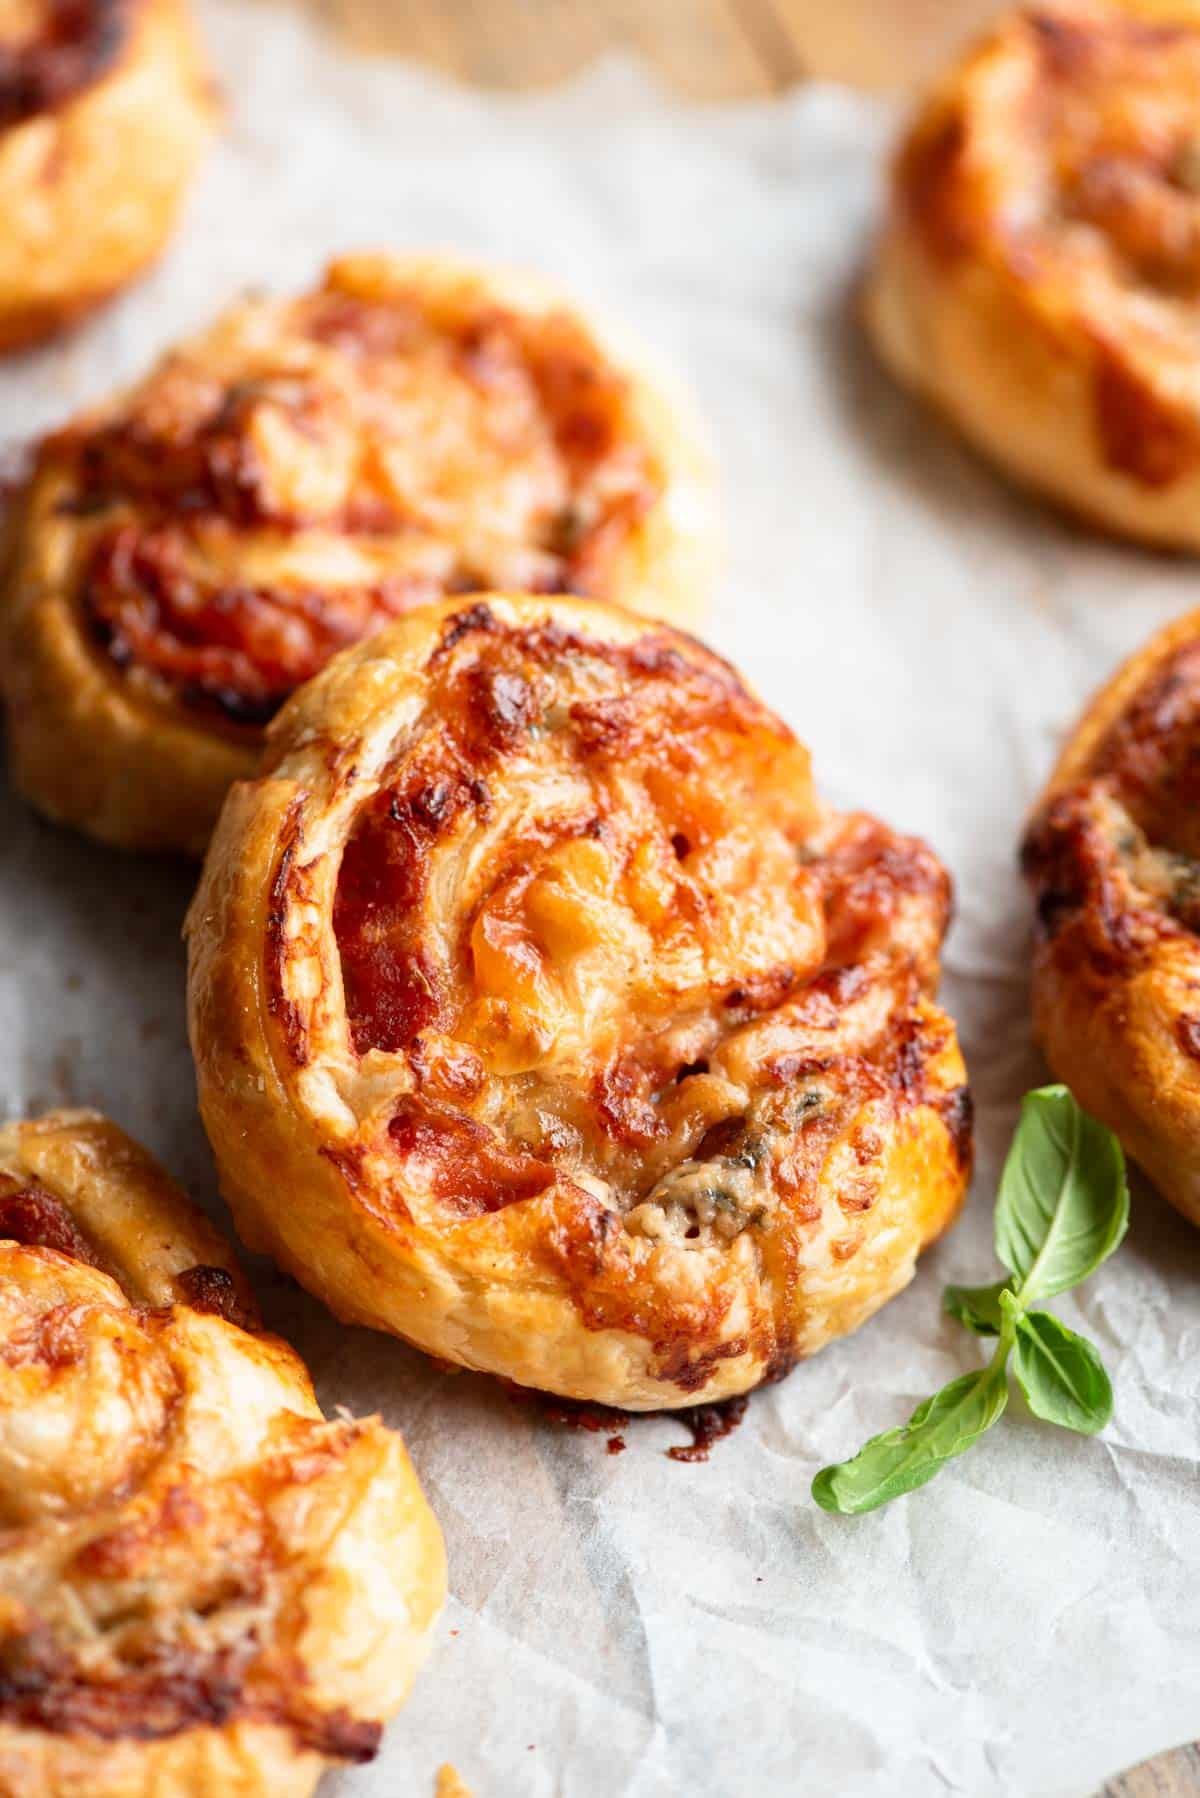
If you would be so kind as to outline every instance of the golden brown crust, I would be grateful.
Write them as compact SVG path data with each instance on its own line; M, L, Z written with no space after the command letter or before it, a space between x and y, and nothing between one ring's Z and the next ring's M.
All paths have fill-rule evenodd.
M949 1224L963 1195L970 1156L969 1108L953 1025L932 1003L950 884L930 850L865 817L828 814L813 795L806 752L727 666L691 638L586 601L496 596L427 608L335 660L276 720L261 776L230 793L190 915L190 1021L202 1109L239 1227L346 1318L397 1332L437 1355L570 1396L641 1408L677 1406L745 1390L860 1323L910 1278L918 1250Z
M867 322L881 355L900 379L939 406L973 442L1015 478L1105 529L1168 547L1200 549L1200 126L1200 20L1184 3L1111 6L1100 0L1053 0L1009 14L929 95L896 154L888 217L865 296Z
M229 783L253 771L267 719L338 650L430 598L512 582L537 590L595 592L649 612L681 613L702 602L713 552L708 466L686 408L609 347L550 290L530 279L441 258L357 257L334 263L319 289L293 300L245 299L201 338L169 355L134 392L47 439L11 522L5 629L11 748L18 785L49 814L122 846L202 851Z
M404 1699L445 1592L442 1541L399 1438L375 1420L324 1422L303 1365L284 1343L257 1330L252 1296L228 1248L146 1153L96 1113L70 1112L0 1128L0 1795L5 1798L307 1798L328 1763L370 1758L384 1718Z
M0 352L21 348L62 328L126 284L160 253L174 224L179 205L212 129L216 104L183 0L6 0L0 13Z
M1034 973L1034 1024L1050 1065L1086 1108L1118 1132L1125 1146L1184 1215L1200 1224L1200 810L1200 612L1165 628L1126 663L1090 704L1069 740L1026 834L1022 861L1037 903Z

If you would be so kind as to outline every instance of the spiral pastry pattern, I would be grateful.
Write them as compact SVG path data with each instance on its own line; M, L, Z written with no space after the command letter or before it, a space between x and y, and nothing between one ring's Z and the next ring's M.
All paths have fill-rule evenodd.
M831 814L815 798L806 751L725 663L687 636L587 601L497 596L427 608L336 659L275 721L261 776L230 793L190 915L190 1022L202 1110L239 1228L346 1318L397 1332L437 1355L560 1393L646 1409L742 1392L861 1322L910 1278L918 1251L951 1221L963 1194L970 1156L969 1104L953 1025L932 1001L950 898L948 877L929 849L865 816Z
M385 1718L405 1697L445 1593L443 1543L399 1438L375 1420L323 1420L303 1365L283 1342L259 1330L250 1293L226 1246L145 1153L96 1113L70 1112L0 1129L0 1793L5 1798L306 1798L328 1764L371 1758Z
M216 104L183 0L2 0L0 21L0 352L25 346L61 328L129 282L163 248L190 179L212 130Z
M1197 550L1200 541L1200 19L1186 3L1110 5L1098 0L1056 1L1012 13L932 91L907 134L895 161L889 215L867 291L867 318L882 357L905 383L927 396L1011 475L1104 529L1157 544Z
M1037 906L1034 972L1034 1024L1050 1064L1086 1108L1118 1132L1126 1148L1184 1215L1200 1223L1200 633L1200 611L1169 625L1128 661L1089 706L1070 739L1025 837L1022 860Z
M169 355L135 392L45 442L14 526L7 599L12 750L19 782L50 813L121 844L202 851L227 786L253 770L267 720L336 651L423 602L493 586L592 593L649 609L681 610L701 598L711 550L707 465L683 406L611 354L557 295L531 280L439 259L356 257L334 264L320 289L296 299L243 301L203 337Z

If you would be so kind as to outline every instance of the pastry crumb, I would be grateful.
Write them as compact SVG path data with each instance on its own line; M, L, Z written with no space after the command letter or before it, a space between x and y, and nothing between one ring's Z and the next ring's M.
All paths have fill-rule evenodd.
M444 1763L437 1771L434 1790L434 1798L473 1798L473 1795L456 1770L450 1763Z

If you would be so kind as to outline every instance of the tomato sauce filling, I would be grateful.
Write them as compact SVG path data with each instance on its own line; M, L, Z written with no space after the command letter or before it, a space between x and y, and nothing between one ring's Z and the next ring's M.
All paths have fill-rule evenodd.
M69 1645L59 1643L52 1628L35 1628L0 1639L0 1719L13 1726L53 1735L94 1737L107 1741L156 1742L196 1728L219 1729L239 1723L277 1726L289 1730L300 1748L350 1762L366 1762L376 1754L383 1729L377 1721L357 1719L343 1708L324 1709L306 1700L301 1679L277 1692L257 1671L263 1650L254 1630L216 1648L154 1639L136 1656L89 1663Z
M76 1225L66 1205L37 1182L0 1172L0 1237L26 1247L48 1248L85 1263L96 1263L93 1251Z
M436 585L401 575L371 587L284 590L245 586L212 587L188 574L180 541L168 531L145 535L126 527L97 543L85 592L84 612L93 636L120 669L148 671L171 686L188 707L215 712L234 724L260 725L268 721L293 690L319 672L335 652L437 595Z

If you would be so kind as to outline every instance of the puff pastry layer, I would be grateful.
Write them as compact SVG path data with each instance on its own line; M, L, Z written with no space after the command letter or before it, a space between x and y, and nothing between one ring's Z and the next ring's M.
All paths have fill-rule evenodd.
M46 441L14 520L5 605L11 749L18 783L46 812L116 844L202 852L228 784L253 772L266 720L335 653L423 601L495 585L595 593L648 611L683 612L701 598L712 553L708 467L686 410L610 349L551 291L535 281L438 258L362 257L338 261L316 291L293 300L249 299L232 308L205 336L169 355L137 390Z
M1154 636L1092 701L1073 733L1030 825L1023 847L1024 868L1038 905L1033 994L1036 1032L1054 1072L1072 1087L1081 1104L1117 1132L1126 1148L1185 1217L1200 1225L1200 612L1196 611Z
M0 352L21 347L54 332L126 284L162 250L214 122L215 101L183 0L0 0Z
M385 1717L404 1699L445 1594L443 1542L399 1437L374 1420L323 1420L303 1364L281 1340L258 1332L251 1295L224 1243L145 1153L97 1113L66 1112L0 1129L0 1795L16 1798L303 1798L330 1763L371 1758Z
M932 1002L950 899L948 877L928 848L863 815L832 815L815 798L806 751L725 663L691 639L602 604L495 595L426 609L336 659L275 721L261 777L231 791L190 914L190 1023L202 1109L239 1229L345 1317L400 1334L437 1355L558 1393L639 1408L672 1407L743 1391L861 1323L910 1279L918 1250L949 1224L963 1196L970 1155L969 1105L953 1024Z
M902 144L894 164L890 211L867 290L866 318L880 353L900 379L929 398L1010 475L1107 530L1163 546L1200 549L1200 17L1186 3L1115 7L1088 0L1054 1L1010 14L930 94Z

